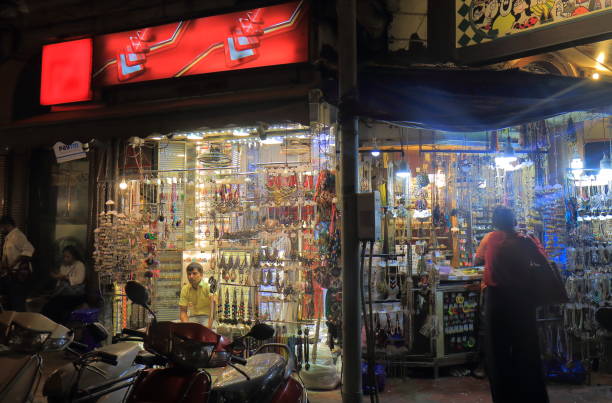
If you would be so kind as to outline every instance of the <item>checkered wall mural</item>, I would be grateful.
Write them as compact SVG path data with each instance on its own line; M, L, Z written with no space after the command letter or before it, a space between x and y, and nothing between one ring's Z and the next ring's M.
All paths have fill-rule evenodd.
M542 28L544 26L586 16L596 12L612 12L612 0L456 0L456 47L461 48L475 45L502 37L534 29Z

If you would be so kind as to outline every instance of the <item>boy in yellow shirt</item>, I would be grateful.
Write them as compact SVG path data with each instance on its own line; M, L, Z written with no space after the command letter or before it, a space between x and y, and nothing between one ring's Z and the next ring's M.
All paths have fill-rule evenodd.
M196 322L211 328L213 320L214 306L214 300L211 296L208 284L203 281L203 268L199 263L193 262L187 266L186 271L189 283L182 287L179 300L180 322Z

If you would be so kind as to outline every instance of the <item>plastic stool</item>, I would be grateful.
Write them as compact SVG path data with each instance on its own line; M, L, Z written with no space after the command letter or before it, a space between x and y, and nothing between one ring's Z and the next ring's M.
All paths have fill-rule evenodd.
M71 312L70 319L71 327L75 332L75 340L87 345L89 351L101 346L101 345L93 336L87 327L87 325L98 321L100 309L96 308L87 308L85 309L79 309Z

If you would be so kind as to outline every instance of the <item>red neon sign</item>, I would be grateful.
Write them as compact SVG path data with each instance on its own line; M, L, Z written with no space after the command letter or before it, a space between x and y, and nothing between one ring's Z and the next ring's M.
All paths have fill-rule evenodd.
M94 39L94 86L103 86L129 82L136 82L257 67L304 62L308 60L308 37L307 4L304 0L246 11L185 21L137 30L99 36Z
M41 85L41 104L50 105L91 100L91 86L100 87L131 82L137 82L250 68L304 62L308 61L308 3L303 0L279 5L240 12L185 21L137 30L99 36L92 39L74 41L44 46Z
M92 68L92 38L73 41L43 46L42 60L40 103L44 105L51 105L92 100L91 84Z

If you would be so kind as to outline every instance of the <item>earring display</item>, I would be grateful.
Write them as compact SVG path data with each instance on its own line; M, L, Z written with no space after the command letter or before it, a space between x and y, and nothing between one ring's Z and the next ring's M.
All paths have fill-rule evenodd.
M265 322L275 326L277 341L293 340L294 348L307 350L306 341L296 333L313 325L307 334L314 335L315 321L326 317L323 284L330 289L329 295L334 295L334 309L328 318L339 328L341 318L340 306L339 232L335 202L334 142L328 128L311 131L300 125L291 130L280 126L268 129L279 132L280 144L269 144L258 138L216 137L212 140L160 142L157 148L157 170L145 171L123 172L120 178L127 185L120 191L118 204L110 203L100 216L96 236L96 270L109 276L117 286L115 293L120 295L121 285L131 279L146 283L152 298L152 306L160 320L178 320L178 298L182 285L187 284L185 269L192 261L201 264L204 270L203 279L214 302L213 326L217 332L226 335L244 334L254 323ZM131 308L123 296L118 296L115 305L116 331L125 321ZM332 345L339 342L338 334L334 334Z

